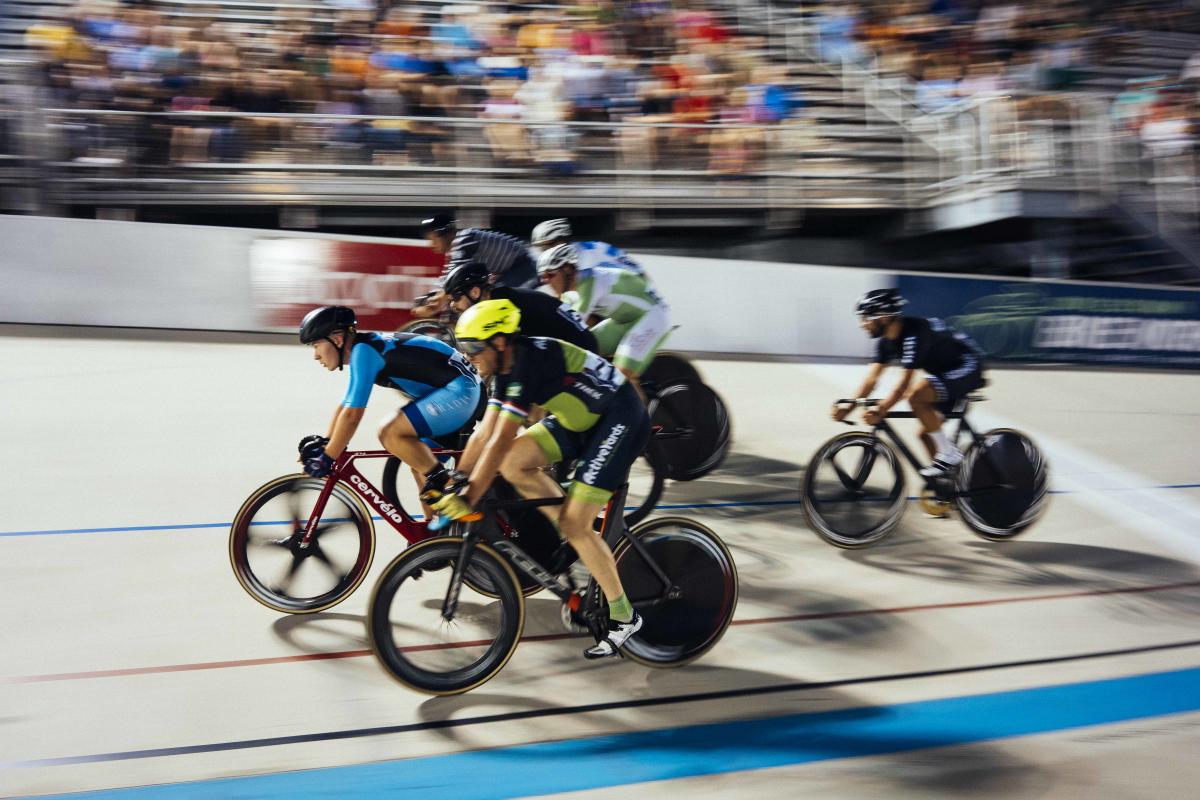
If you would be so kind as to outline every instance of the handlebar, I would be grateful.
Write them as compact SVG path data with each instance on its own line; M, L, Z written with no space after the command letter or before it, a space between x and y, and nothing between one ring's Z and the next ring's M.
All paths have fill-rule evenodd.
M855 399L840 399L835 401L834 405L852 405L856 407L872 407L879 404L880 400L873 398L859 398Z

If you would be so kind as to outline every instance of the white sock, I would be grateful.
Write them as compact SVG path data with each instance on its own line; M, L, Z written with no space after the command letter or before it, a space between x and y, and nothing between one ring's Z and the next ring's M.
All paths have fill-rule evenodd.
M939 429L938 431L932 432L929 435L934 442L937 449L936 458L952 463L960 460L961 454L955 446L949 442L943 431Z

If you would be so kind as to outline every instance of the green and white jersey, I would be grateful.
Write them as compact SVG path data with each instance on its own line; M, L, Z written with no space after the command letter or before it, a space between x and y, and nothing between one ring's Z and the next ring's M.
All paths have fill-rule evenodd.
M625 269L591 267L578 270L575 291L564 293L562 299L585 319L592 315L622 323L631 323L641 318L650 308L666 305L650 285L647 277Z

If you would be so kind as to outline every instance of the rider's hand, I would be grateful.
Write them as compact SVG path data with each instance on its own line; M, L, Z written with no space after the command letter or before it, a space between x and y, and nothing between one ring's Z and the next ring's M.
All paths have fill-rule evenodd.
M832 419L839 422L845 420L853 410L854 406L850 404L834 404L832 414Z
M451 520L461 519L473 513L471 506L461 494L445 494L431 506L443 518Z
M331 472L335 462L333 458L329 457L322 448L317 455L304 459L303 466L304 472L310 476L316 478L322 478L327 476Z
M329 440L323 436L314 434L306 436L299 441L298 448L301 462L314 457L323 452L324 446L328 444Z
M883 421L886 416L886 411L877 406L869 408L865 411L863 416L864 422L869 425L876 425Z

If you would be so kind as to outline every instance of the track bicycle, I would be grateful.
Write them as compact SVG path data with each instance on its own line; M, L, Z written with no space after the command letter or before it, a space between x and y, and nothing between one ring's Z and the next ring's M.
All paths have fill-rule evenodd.
M913 419L914 412L891 412L868 432L858 431L844 433L822 444L810 461L800 487L804 512L811 527L824 540L841 548L861 548L877 543L897 528L908 501L901 457L919 474L920 463L890 424L891 419ZM970 442L962 462L950 476L927 478L922 475L921 506L930 516L945 517L955 508L966 525L978 536L995 542L1010 539L1031 527L1045 510L1048 484L1048 463L1030 436L1009 427L976 432L967 420L968 405L985 399L976 393L961 400L945 418L959 421L951 439L956 445L965 433ZM879 404L877 399L839 400L837 405L850 404L865 408Z
M230 562L240 584L256 601L279 612L297 614L312 613L329 609L353 593L369 572L375 549L374 513L387 522L411 544L432 537L425 522L417 520L358 470L357 461L393 457L387 450L343 452L326 478L313 478L301 473L282 476L264 484L252 493L235 515L228 542ZM554 526L539 514L525 514L520 520L500 519L504 535L520 540L530 556L548 562L560 545ZM498 477L497 492L503 497L517 497L515 491ZM534 593L542 588L529 579L521 584L522 591ZM444 458L458 456L458 450L434 449L434 455Z
M604 596L593 579L579 593L573 585L565 558L548 570L515 540L505 536L498 522L502 514L562 503L564 499L500 500L488 496L462 536L437 537L417 543L396 557L382 572L370 601L367 626L373 650L383 668L403 685L428 694L447 695L470 691L496 675L508 662L521 639L525 621L525 603L518 576L524 575L561 599L598 642L606 633L608 611ZM628 529L621 514L605 513L601 535L612 550L627 595L644 620L643 628L622 647L620 654L649 667L677 667L701 657L719 641L733 617L738 597L737 571L732 556L719 536L703 525L681 517L663 517ZM623 486L610 501L609 508L621 507L625 502ZM481 595L480 585L491 592Z

